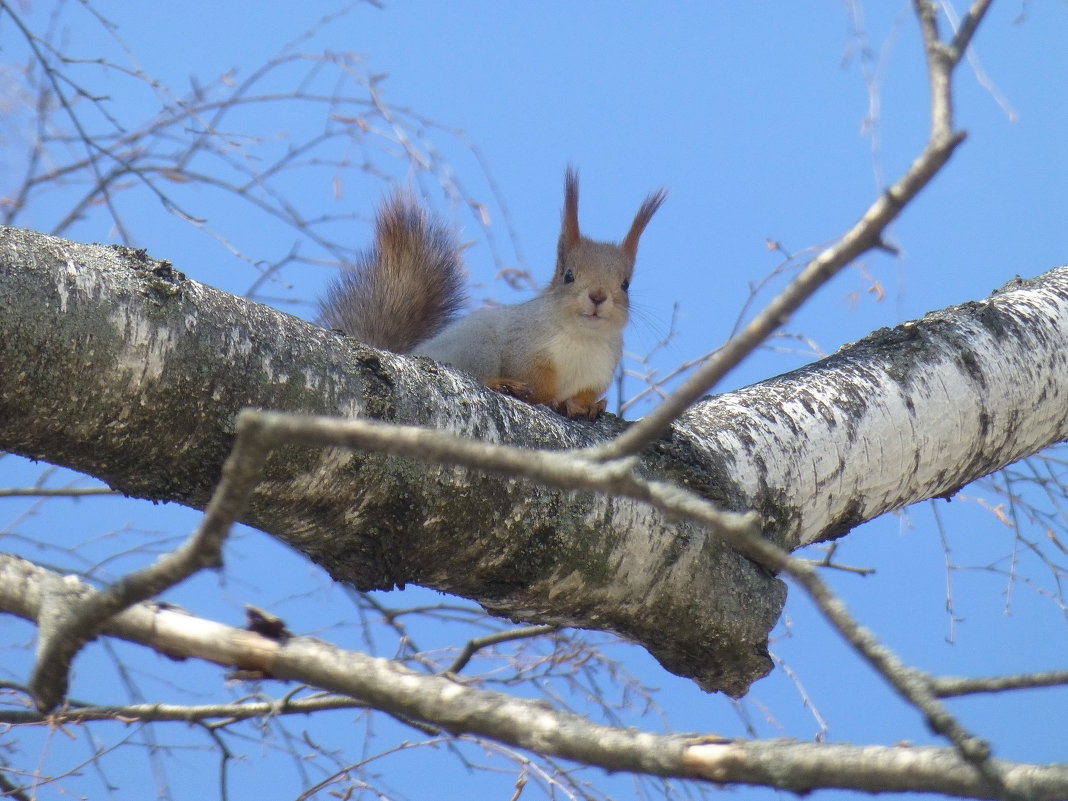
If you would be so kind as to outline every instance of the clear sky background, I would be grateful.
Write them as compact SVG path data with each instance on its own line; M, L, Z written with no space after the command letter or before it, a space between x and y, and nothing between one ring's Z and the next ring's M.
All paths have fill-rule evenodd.
M510 302L526 297L495 278L502 267L518 266L547 281L554 261L566 164L582 173L581 225L594 238L620 238L647 192L665 185L671 196L644 233L631 297L639 311L626 336L628 352L645 355L665 336L677 302L675 336L653 361L662 374L718 345L728 336L754 285L784 263L768 239L797 254L838 237L919 153L929 128L926 76L916 23L907 2L864 3L861 35L848 3L479 3L458 1L357 5L284 52L358 52L357 75L385 74L377 86L386 101L437 122L424 136L467 195L487 205L492 247L477 219L428 173L414 174L389 146L352 147L352 158L371 157L387 175L312 169L283 184L290 200L308 213L352 216L333 230L355 250L367 242L372 209L390 183L412 184L473 243L466 258L479 294ZM875 330L951 304L982 298L1017 275L1031 277L1068 261L1068 4L1000 0L974 40L978 63L958 70L955 110L969 140L889 233L901 255L873 254L838 277L787 325L805 340L781 339L731 374L721 389L744 385L800 365ZM875 575L828 574L855 613L911 663L934 672L979 675L1068 666L1065 599L1050 567L990 510L1003 499L981 485L948 503L926 504L859 528L840 545L839 561L876 568ZM859 743L931 742L920 720L877 681L793 592L772 648L783 664L738 706L665 673L640 649L616 643L606 647L657 692L670 728L745 736L747 719L758 735ZM240 81L338 6L326 2L137 4L97 3L143 70L179 95L231 73ZM114 576L144 560L124 551L185 534L199 518L189 510L102 499L75 501L0 500L0 547L49 564ZM244 531L228 546L226 575L199 576L167 596L198 614L239 625L245 602L275 610L296 630L366 648L349 600L316 568L260 533ZM1068 761L1068 689L1024 692L951 704L966 725L994 741L996 755L1023 761ZM147 193L134 189L120 200L136 244L202 282L246 294L261 272L201 229L169 213ZM421 750L382 762L394 787L413 798L508 798L515 777L469 775L445 754ZM277 260L300 239L292 229L206 189L175 186L184 204L252 259ZM178 700L193 686L196 703L228 696L221 670L190 664L175 667L121 646L148 700ZM279 104L227 119L236 146L276 151L323 121L298 108ZM292 798L301 791L300 769L250 740L231 774L242 798ZM183 743L168 774L176 798L215 797L217 763L203 734L160 734ZM254 296L309 319L331 267L291 264ZM76 4L67 4L58 17L70 55L130 63L112 37ZM79 657L73 694L86 701L128 700L106 649L98 645ZM158 94L111 72L93 85L120 120L140 120L159 106ZM42 753L46 771L90 755L84 731L77 742L43 731L22 737L22 768ZM0 196L25 167L20 142L33 111L11 99L0 148ZM0 618L0 679L25 681L32 628ZM116 798L142 798L159 779L139 752L131 757ZM39 197L16 223L48 231L71 202L59 193ZM8 17L0 16L0 64L26 64L26 47ZM95 210L66 233L81 241L116 241L109 219ZM34 482L42 467L7 456L0 460L0 486ZM458 644L466 634L429 627L412 633L423 648ZM342 713L331 736L341 748L366 734ZM307 69L297 65L272 76L263 89L291 89ZM380 597L396 607L438 597L417 588ZM637 797L632 780L613 776L606 785L621 798ZM53 6L34 2L23 19L42 27ZM379 719L380 747L410 734ZM98 729L99 743L114 743L130 734L118 725ZM1038 526L1021 531L1065 564ZM661 718L635 713L626 723L659 730ZM787 267L757 298L767 300L794 271ZM301 253L313 262L330 256L301 239ZM740 798L771 798L769 791L740 790ZM1049 522L1067 543L1063 514ZM50 476L50 486L73 480L64 473ZM380 653L390 656L393 642L383 635ZM0 81L17 83L10 66Z

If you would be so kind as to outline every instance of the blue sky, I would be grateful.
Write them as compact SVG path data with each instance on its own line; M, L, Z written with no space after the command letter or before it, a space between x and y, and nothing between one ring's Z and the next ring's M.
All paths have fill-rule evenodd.
M428 136L468 193L488 205L496 257L473 216L387 153L374 155L397 183L414 183L440 212L463 226L469 268L481 294L508 301L524 297L494 279L500 267L519 264L546 281L554 263L565 165L576 164L582 176L582 230L598 238L619 238L648 191L666 185L671 195L643 235L632 296L639 312L627 335L628 351L646 354L667 331L673 304L679 304L676 338L656 355L661 373L716 346L728 335L752 285L781 264L768 239L796 254L831 240L853 223L881 189L913 160L927 135L928 94L917 29L908 3L868 2L863 9L869 56L863 53L845 5L693 2L666 4L474 2L388 3L383 10L359 4L292 49L314 53L351 50L364 54L362 74L388 74L378 86L388 103L408 107L443 126ZM962 65L955 94L958 122L970 135L945 170L891 229L901 255L872 254L837 278L788 324L825 351L932 309L985 296L1016 275L1033 276L1068 261L1068 61L1063 44L1068 4L996 3L975 40L980 69ZM927 505L865 525L842 543L841 561L878 568L875 576L829 575L857 615L917 666L940 672L979 675L1065 667L1068 633L1050 573L985 506L1001 500L982 488L939 507L952 561L974 569L951 571L935 519ZM336 6L331 4L191 3L141 6L111 2L99 5L145 71L181 94L193 81L206 87L232 69L239 81ZM318 633L361 648L346 599L316 570L263 535L247 531L231 544L226 576L200 576L167 596L200 614L239 623L242 602L276 609L301 633ZM793 591L774 647L829 725L828 738L844 742L929 741L924 728L816 618L801 595ZM68 557L35 544L96 540L85 552L115 572L138 561L109 555L166 529L179 536L197 523L189 510L93 499L51 502L27 518L28 501L2 501L0 527L6 548L55 564ZM1068 690L959 701L952 706L1007 759L1068 761ZM125 204L137 243L196 280L246 293L259 273L207 235L132 192ZM638 648L612 645L635 673L662 689L658 697L674 729L745 733L735 708L662 671ZM354 169L341 175L340 192L324 170L286 185L294 202L313 212L352 215L351 247L368 239L366 221L388 185ZM205 191L189 190L183 200L239 248L269 260L293 245L294 233ZM761 736L811 738L820 729L785 669L757 684L744 708ZM308 318L331 269L291 266L257 296ZM296 109L272 107L233 119L280 147L319 123ZM787 339L731 373L723 388L750 383L812 360L807 346ZM112 41L72 5L63 12L74 54L124 59ZM247 761L232 768L251 789L258 780L292 798L299 792L297 771L281 764L268 769L254 742ZM154 113L157 96L112 74L100 84L124 119ZM220 671L185 664L145 692L173 699L193 675L206 699L222 689ZM80 656L76 692L112 696L106 653ZM0 620L2 659L17 680L30 630ZM105 216L94 212L69 232L73 239L107 242L115 236ZM40 468L9 457L0 460L0 484L26 484ZM48 230L64 200L49 196L18 222ZM11 24L0 18L0 62L26 58ZM878 75L879 112L874 140L865 72ZM296 586L264 586L254 578L266 568L301 580ZM428 625L421 638L438 646L459 640ZM201 791L191 774L176 781L183 799ZM0 164L15 171L19 152L0 144ZM611 785L620 797L632 797L628 780L616 777ZM486 789L504 798L511 781L503 777ZM1004 575L1015 553L1020 577L1010 583ZM38 22L51 7L42 3L26 18ZM951 582L955 625L947 611L947 579ZM741 790L743 798L772 796L766 791ZM142 670L164 670L151 656ZM279 87L298 72L278 73ZM410 603L394 593L383 603Z

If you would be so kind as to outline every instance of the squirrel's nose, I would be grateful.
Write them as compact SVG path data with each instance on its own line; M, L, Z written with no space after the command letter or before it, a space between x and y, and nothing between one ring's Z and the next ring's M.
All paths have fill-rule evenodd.
M602 289L596 289L588 293L589 298L595 306L598 306L604 302L607 298L607 293Z

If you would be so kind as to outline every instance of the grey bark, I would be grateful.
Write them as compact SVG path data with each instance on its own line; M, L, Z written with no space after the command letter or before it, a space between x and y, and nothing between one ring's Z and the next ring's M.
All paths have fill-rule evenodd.
M616 419L584 425L482 390L476 383L423 359L409 359L382 352L288 315L191 281L167 263L124 248L81 245L17 229L3 229L0 243L0 448L85 472L132 496L205 507L232 444L234 416L244 407L378 419L433 427L496 442L553 449L597 443L624 425ZM765 639L785 600L783 583L692 526L676 525L638 504L580 492L559 492L521 481L369 454L290 448L273 453L243 521L293 545L339 580L366 590L415 583L474 599L491 611L511 618L613 630L646 646L669 670L696 678L704 687L739 694L771 668ZM679 448L647 456L643 470L677 475Z
M204 508L233 439L233 416L244 407L371 418L433 427L485 440L535 448L579 447L603 441L627 424L614 418L586 425L495 395L429 361L381 352L282 313L188 280L170 264L124 248L80 245L16 229L0 229L0 447L97 476L130 495ZM559 492L522 481L370 454L290 448L273 453L244 520L294 546L340 579L366 590L415 583L475 599L491 611L511 618L613 630L644 645L671 671L694 678L705 688L739 695L770 668L765 640L785 601L783 583L693 526L677 524L634 502L581 492ZM760 511L767 536L787 547L841 535L852 525L896 506L937 495L1068 435L1065 417L1065 320L1043 306L1024 316L995 299L873 337L808 369L699 404L667 436L640 456L642 473L678 482L728 509ZM983 394L987 351L971 347L956 315L975 321L1003 347L1027 346L1041 390L1022 386L1025 397L1041 397L1043 427L1025 426L1037 414L1014 408L1006 418L980 408L987 434L976 439L965 429L957 445L939 440L940 480L917 480L913 462L886 459L876 487L863 485L864 459L879 464L878 443L888 435L872 412L883 406L859 380L888 373L906 411L911 393L954 358L974 380L965 389ZM1068 299L1068 269L1019 290ZM922 442L929 416L916 413L904 438ZM1034 350L1061 354L1039 364Z

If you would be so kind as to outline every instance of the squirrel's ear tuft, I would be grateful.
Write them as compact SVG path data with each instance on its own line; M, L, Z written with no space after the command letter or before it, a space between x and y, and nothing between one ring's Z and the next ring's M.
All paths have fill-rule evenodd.
M565 200L561 236L561 244L565 244L568 249L577 245L581 237L578 219L578 176L574 167L569 165L565 174Z
M651 218L667 198L667 190L659 189L646 198L635 217L631 227L623 241L622 248L631 258L636 258L638 243L642 233Z

